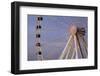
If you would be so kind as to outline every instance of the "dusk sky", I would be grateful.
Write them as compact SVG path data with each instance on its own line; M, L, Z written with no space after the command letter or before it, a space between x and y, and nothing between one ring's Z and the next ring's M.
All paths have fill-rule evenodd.
M66 44L69 37L69 28L71 24L74 24L80 27L83 26L81 27L85 27L86 31L87 32L87 24L88 18L86 17L65 16L43 16L42 14L43 20L41 26L42 26L41 31L41 41L43 56L45 60L56 59L58 59L64 48ZM28 39L28 60L34 60L38 59L36 57L35 40L35 37L36 33L35 35L36 25L36 15L29 15L27 16L28 18L28 31L27 35ZM87 39L87 33L86 34L85 38Z

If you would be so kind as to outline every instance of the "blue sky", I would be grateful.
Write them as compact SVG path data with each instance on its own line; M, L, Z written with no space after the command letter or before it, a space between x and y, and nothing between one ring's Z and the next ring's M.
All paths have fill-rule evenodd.
M86 31L87 29L87 24L88 18L86 17L65 16L43 16L42 14L43 20L41 26L42 26L41 33L41 39L42 49L43 55L45 60L54 59L58 59L65 46L67 41L69 37L69 35L68 31L71 24L74 24L80 27L80 26L85 27ZM27 16L28 18L28 35L27 33L28 41L28 60L34 60L38 59L36 57L35 42L35 36L36 20L36 15L29 15ZM86 39L87 37L87 32L85 37Z

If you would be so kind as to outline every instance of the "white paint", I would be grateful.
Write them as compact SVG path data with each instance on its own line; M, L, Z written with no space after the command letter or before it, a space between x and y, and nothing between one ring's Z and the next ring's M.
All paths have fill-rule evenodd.
M68 58L69 51L68 49L68 52L66 52L66 49L68 48L68 44L69 44L72 38L72 36L70 36L68 42L66 40L67 43L62 53L61 54L60 59L64 59L65 56L66 55L66 59ZM68 55L65 54L68 53L66 54Z
M74 36L74 40L75 46L75 57L77 60L78 56L78 51L77 53L78 50L77 45L76 36Z

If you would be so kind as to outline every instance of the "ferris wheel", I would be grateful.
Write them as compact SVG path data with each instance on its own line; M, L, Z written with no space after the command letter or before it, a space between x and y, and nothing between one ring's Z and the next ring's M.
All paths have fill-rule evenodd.
M87 58L88 56L87 48L87 44L84 37L86 32L85 28L83 27L79 27L73 24L73 26L72 24L69 31L70 35L68 40L66 40L66 47L65 45L64 49L61 54L58 58L59 59L81 59L79 58L83 59L81 58ZM44 60L43 55L42 47L41 42L41 31L42 27L41 24L42 26L43 17L41 16L37 16L36 19L36 38L35 43L37 54L36 52L37 56L37 60Z
M85 28L81 27L78 27L74 25L73 24L70 28L69 32L70 34L70 36L63 51L59 58L60 59L74 59L87 58L88 55L87 50L87 44L84 38L86 30L85 32Z
M41 41L41 30L42 26L41 25L43 18L44 17L38 16L36 18L36 38L35 42L37 43L35 43L37 54L36 52L37 56L37 60L43 60L43 54L42 56L43 52L42 54Z

